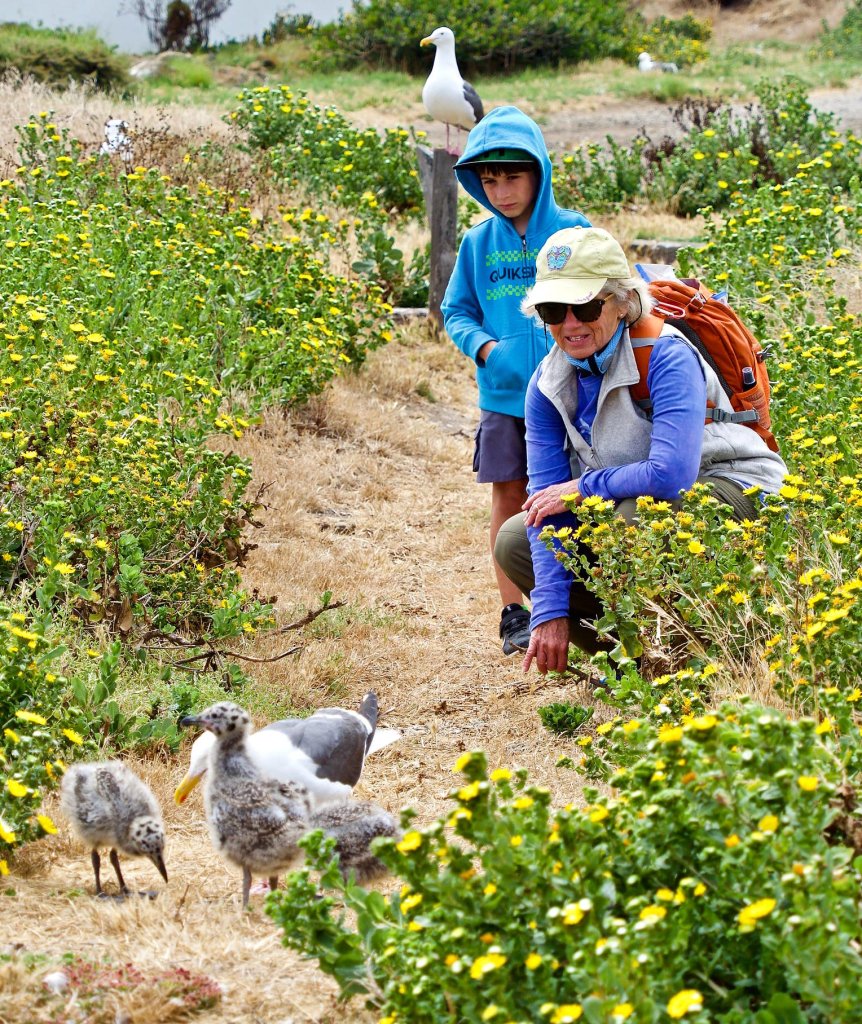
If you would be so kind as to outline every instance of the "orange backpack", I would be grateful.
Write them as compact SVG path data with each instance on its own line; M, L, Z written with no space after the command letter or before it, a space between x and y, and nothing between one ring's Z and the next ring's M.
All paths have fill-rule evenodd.
M650 315L642 319L629 331L640 376L640 381L629 389L638 406L649 412L652 406L646 381L649 360L655 340L659 337L664 323L673 326L686 337L716 374L734 409L732 413L721 410L708 403L706 421L742 423L756 431L773 451L778 451L778 445L772 432L769 409L770 383L765 364L766 353L753 335L728 305L712 296L698 281L660 280L650 281L649 288L656 303Z

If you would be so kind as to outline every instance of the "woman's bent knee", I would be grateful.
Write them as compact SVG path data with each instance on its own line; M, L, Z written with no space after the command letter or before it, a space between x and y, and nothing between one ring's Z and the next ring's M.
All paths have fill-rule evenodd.
M520 586L523 593L528 593L534 586L532 563L529 540L524 522L525 513L521 512L504 522L498 532L494 548L495 561L511 580Z

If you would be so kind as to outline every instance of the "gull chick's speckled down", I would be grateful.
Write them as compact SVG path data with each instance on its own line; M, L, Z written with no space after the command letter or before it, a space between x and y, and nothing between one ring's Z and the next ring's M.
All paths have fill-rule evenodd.
M246 751L263 775L284 782L294 782L307 788L312 808L343 802L349 798L362 773L366 756L399 739L401 733L392 729L377 729L378 701L375 693L371 690L363 697L358 711L334 707L319 709L306 719L292 718L277 721L246 735ZM174 793L175 803L182 804L204 776L216 738L214 733L205 730L192 744L188 771Z
M122 897L129 893L120 868L118 851L130 856L147 856L167 883L168 877L164 862L165 833L160 806L150 788L121 761L74 764L63 776L60 793L62 809L77 837L90 848L97 895L105 895L101 884L99 848L110 847L110 860L116 874Z
M356 801L313 812L308 789L294 781L282 782L263 774L249 754L248 743L251 721L247 711L230 702L219 702L197 715L184 717L180 724L201 726L214 734L216 742L209 755L204 796L207 819L214 847L225 859L241 868L243 873L242 904L247 907L253 874L267 876L272 890L277 888L279 873L296 865L303 855L298 840L309 831L319 828L336 838L341 871L368 878L384 869L368 846L378 836L398 834L395 822L386 811L369 802Z

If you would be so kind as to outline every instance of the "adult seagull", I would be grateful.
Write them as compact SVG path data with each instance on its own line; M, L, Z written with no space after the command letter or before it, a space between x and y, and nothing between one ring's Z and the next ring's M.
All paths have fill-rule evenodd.
M294 782L306 788L313 808L347 800L360 777L366 756L401 737L397 730L377 730L378 704L374 691L365 694L358 711L334 707L319 709L306 719L290 718L274 722L262 729L248 734L246 744L248 755L262 773L281 782ZM205 731L193 742L188 772L175 791L174 798L177 804L183 803L207 770L216 737L211 731Z
M449 27L440 27L419 42L421 46L434 45L436 49L432 70L423 87L422 96L424 106L430 117L446 124L446 148L450 153L449 144L450 125L470 131L482 118L484 113L482 102L475 89L461 77L455 54L455 36Z
M680 70L677 64L673 62L663 62L654 60L649 53L644 51L639 54L638 59L638 67L641 72L661 71L667 73L676 73Z
M198 715L184 717L179 724L201 726L214 735L216 741L210 753L204 797L212 844L222 856L243 869L242 906L248 906L253 874L268 876L270 891L277 888L279 872L293 867L304 856L298 842L305 833L319 828L335 839L340 869L346 878L353 872L359 880L375 877L386 869L369 849L374 838L400 834L392 815L370 801L356 801L315 811L307 789L296 781L281 782L261 772L249 754L247 745L252 723L247 712L231 702L214 704Z

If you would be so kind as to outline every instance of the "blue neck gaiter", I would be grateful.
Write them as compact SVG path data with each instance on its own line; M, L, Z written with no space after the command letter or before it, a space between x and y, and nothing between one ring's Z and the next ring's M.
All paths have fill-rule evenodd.
M616 331L604 348L585 359L581 359L570 356L564 352L565 357L569 363L586 372L598 375L603 375L618 345L625 327L625 321L621 320Z

